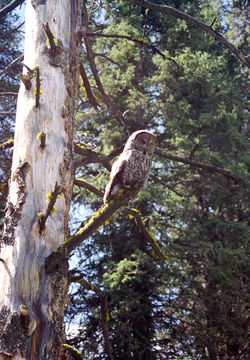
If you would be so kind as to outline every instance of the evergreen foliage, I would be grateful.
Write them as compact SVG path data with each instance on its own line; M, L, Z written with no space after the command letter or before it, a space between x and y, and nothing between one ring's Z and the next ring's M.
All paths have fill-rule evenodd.
M139 7L130 1L104 0L100 1L87 1L89 38L94 52L94 58L102 86L114 109L104 99L85 45L82 51L82 63L86 72L88 83L80 84L76 124L76 143L80 144L82 151L75 151L76 175L103 192L108 181L111 164L122 149L129 132L145 128L156 134L158 150L154 157L148 186L129 202L129 206L138 210L146 227L165 255L165 261L159 258L145 239L134 218L123 209L118 212L76 250L72 263L73 270L70 303L66 319L70 330L75 322L78 330L67 343L81 350L84 359L112 359L108 354L103 332L108 328L110 347L113 359L126 360L201 360L246 360L248 355L247 322L247 284L249 269L247 254L249 235L249 148L249 110L247 103L248 75L246 68L226 49L208 35L173 16ZM167 4L188 14L207 24L213 23L213 29L222 33L245 54L247 50L246 4L244 9L239 1L169 0ZM87 221L89 215L100 208L102 201L98 195L81 188L77 184L74 189L72 205L72 232ZM0 20L0 26L3 30L0 42L0 72L19 55L18 44L20 36L15 30L16 15L8 15ZM18 92L18 65L0 78L0 92ZM231 171L233 177L226 177L221 173L168 158L162 152ZM3 213L8 174L7 153L1 153L1 218ZM1 121L0 134L2 142L9 138L13 117L8 116ZM14 111L14 104L9 98L1 97L1 111ZM103 298L108 302L103 324ZM166 5L165 1L155 0L155 4ZM85 286L78 280L80 276L86 281ZM99 160L110 154L107 162ZM124 114L125 124L117 112ZM145 44L155 46L160 52ZM93 96L91 105L89 91Z
M97 37L92 39L96 63L103 86L113 102L122 113L129 110L126 116L130 131L145 128L151 130L157 135L159 148L183 157L231 170L239 181L228 179L220 174L169 160L159 155L154 158L151 178L146 190L142 191L132 202L132 206L138 209L147 226L157 239L167 258L166 263L154 258L151 247L146 244L134 221L121 212L97 234L93 235L80 249L79 267L87 280L101 288L107 297L109 309L109 330L112 352L115 359L246 359L247 355L247 276L248 266L246 252L248 239L249 207L246 201L249 196L247 125L247 107L244 96L247 86L247 73L238 60L213 39L172 16L146 10L126 1L104 1L104 7L90 19L89 25L92 32L101 27L103 34L124 35L140 39L147 19L145 42L149 41L160 49L166 56L165 60L147 48L124 39ZM90 81L99 104L99 113L90 106L82 89L77 119L80 139L99 152L106 154L120 148L127 138L126 130L102 102L86 58L83 58ZM80 336L75 343L83 349L84 359L106 358L99 322L99 302L97 297L88 291L74 287L73 301L68 315L69 319L82 311ZM237 21L232 25L228 20L236 10L240 15L242 25L246 20L244 13L230 3L222 4L218 1L171 1L166 4L177 8L208 24L217 16L214 28L218 31L226 31L230 39L236 39L244 51L246 28L236 35ZM77 173L99 189L103 189L108 180L108 171L98 164L89 164L77 169ZM75 187L75 198L84 205L96 210L102 202ZM97 20L104 17L106 21L99 25ZM166 2L154 1L161 4Z

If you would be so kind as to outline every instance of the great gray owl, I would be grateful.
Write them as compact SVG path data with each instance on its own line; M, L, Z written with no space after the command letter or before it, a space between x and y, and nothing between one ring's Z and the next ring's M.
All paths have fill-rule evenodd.
M146 185L150 173L152 158L155 148L156 139L154 135L148 131L144 130L140 130L135 132L128 138L123 151L119 157L112 166L111 175L110 174L111 179L106 187L103 202L106 203L110 201L113 196L117 195L120 189L127 185L135 186L139 190Z

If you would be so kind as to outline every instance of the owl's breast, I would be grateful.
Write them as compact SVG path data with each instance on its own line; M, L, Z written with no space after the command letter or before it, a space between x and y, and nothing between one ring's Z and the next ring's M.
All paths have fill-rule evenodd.
M147 175L150 170L151 164L151 158L147 154L145 155L141 152L134 150L128 152L126 165L124 173L124 183L128 184L135 181L136 180L143 181L144 179Z

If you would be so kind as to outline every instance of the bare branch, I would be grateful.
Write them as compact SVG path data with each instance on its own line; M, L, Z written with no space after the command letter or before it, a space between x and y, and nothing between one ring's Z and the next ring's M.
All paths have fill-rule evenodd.
M93 51L90 39L87 35L86 37L86 32L81 33L79 30L78 35L83 37L84 39L85 44L88 58L92 72L94 76L96 84L100 93L102 96L104 102L109 109L112 113L125 128L130 136L129 126L126 119L124 117L121 112L115 105L111 100L109 96L106 93L102 85L94 59L95 55ZM88 22L88 18L86 6L85 2L83 2L83 11L84 23L87 27Z
M250 61L237 50L234 45L227 40L219 33L212 28L213 22L209 25L207 25L189 15L169 6L163 5L159 5L148 1L142 0L129 0L129 1L142 7L168 14L172 15L180 19L185 21L189 24L201 29L212 36L217 40L225 47L231 51L244 65L250 68Z
M1 94L0 92L0 96L4 96L2 97L8 96L12 96L17 97L18 95L18 93L12 92L2 92Z
M10 64L6 66L4 70L2 70L2 73L1 71L0 76L1 76L5 73L11 68L18 62L21 62L23 60L24 56L23 54L17 58L10 63Z
M195 167L199 169L203 169L208 170L212 172L216 172L221 174L228 178L229 180L233 180L236 184L240 181L234 176L233 176L230 170L226 170L219 167L199 162L190 159L177 156L166 152L156 148L155 153L156 154L160 156L174 161L183 163L188 164Z
M0 115L9 116L15 116L16 114L16 112L8 112L2 111L4 112L0 112Z
M117 62L112 59L106 55L101 53L96 53L94 54L96 58L97 56L102 57L113 64L121 68L121 65Z
M22 4L25 0L14 0L9 4L5 6L5 7L0 10L0 17L2 17L6 15L13 10L18 6Z
M99 288L90 283L85 280L84 279L82 275L78 276L71 275L70 281L78 283L83 286L86 290L94 291L99 298L100 302L101 312L101 325L103 333L105 350L108 356L108 360L112 360L114 359L112 354L111 349L108 332L108 328L107 324L109 320L109 314L108 310L107 299L106 297Z
M148 242L151 246L154 252L153 255L158 258L165 261L167 258L162 252L160 247L156 239L152 233L148 230L143 221L141 218L139 210L127 208L123 211L129 215L129 217L134 218L137 225L141 231L146 242Z
M82 78L83 82L83 85L86 91L86 94L92 106L98 111L98 103L94 95L93 95L89 81L84 67L81 61L80 66L80 74Z
M81 178L79 178L74 180L74 184L80 187L84 187L84 188L98 196L98 197L103 198L104 195L105 194L90 184L85 180Z
M172 191L177 195L181 197L185 197L183 196L185 195L175 190L174 187L168 184L167 184L163 181L157 177L153 175L150 175L150 179L151 178L157 183L158 183Z
M74 144L74 151L79 154L84 156L85 158L75 162L75 168L86 165L90 163L100 163L110 171L111 169L110 161L121 152L122 149L117 149L112 152L108 155L107 156L99 154L91 149L90 149L84 145L80 144L81 143L78 143Z

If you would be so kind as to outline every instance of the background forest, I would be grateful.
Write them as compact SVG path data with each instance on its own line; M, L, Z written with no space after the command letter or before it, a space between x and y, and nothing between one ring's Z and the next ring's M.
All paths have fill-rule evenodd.
M118 212L100 230L84 241L71 258L71 272L77 281L72 283L66 321L69 335L68 344L81 351L83 359L155 360L174 359L246 360L249 349L247 336L248 318L247 284L249 269L247 254L249 235L249 118L249 87L247 67L227 49L209 35L174 16L147 9L126 0L88 1L86 3L87 35L82 45L82 66L75 126L75 185L73 194L70 225L73 234L102 205L101 195L108 181L111 166L117 155L121 152L129 133L139 129L151 130L157 137L157 147L147 188L140 192L128 206L136 210L163 255L159 257L145 238L134 216L123 211ZM2 144L10 139L14 130L15 102L18 90L21 55L22 21L17 10L0 18L0 140ZM249 1L189 0L154 0L155 4L171 6L211 26L236 46L241 53L247 55L249 30ZM0 204L1 225L3 221L11 162L10 142L1 147L0 160L1 199ZM2 7L11 1L0 1ZM17 62L6 69L18 57ZM104 340L108 330L109 339Z

